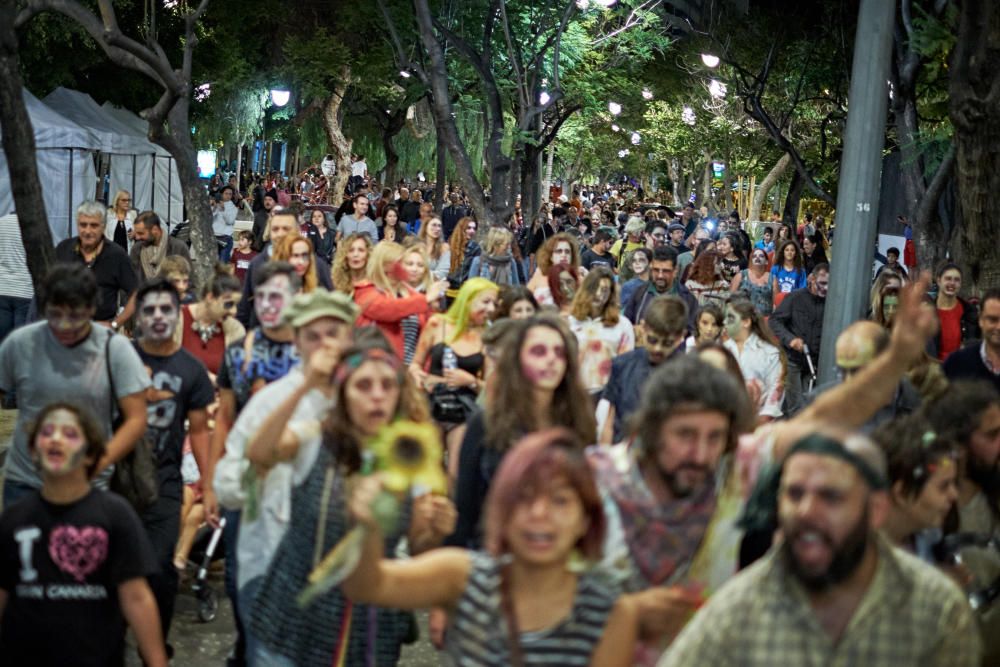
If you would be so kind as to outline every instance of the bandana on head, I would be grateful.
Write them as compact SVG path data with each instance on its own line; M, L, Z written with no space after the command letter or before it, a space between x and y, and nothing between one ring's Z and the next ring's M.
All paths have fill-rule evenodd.
M399 359L393 354L381 348L372 348L356 352L344 358L338 365L334 375L334 382L337 386L342 384L363 364L368 361L377 361L387 364L396 371L402 384L404 369Z
M764 531L773 532L778 526L778 498L784 463L797 453L812 453L841 459L854 467L869 486L875 491L888 488L888 482L884 474L878 471L862 458L845 448L843 444L829 436L814 434L804 438L791 447L780 463L771 465L762 471L756 485L746 503L744 511L738 522L739 527L749 531Z

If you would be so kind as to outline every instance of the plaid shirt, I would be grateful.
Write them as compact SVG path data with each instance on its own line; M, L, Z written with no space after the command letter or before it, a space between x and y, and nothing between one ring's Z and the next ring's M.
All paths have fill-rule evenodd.
M660 667L711 665L715 667L792 665L799 667L936 666L971 667L980 665L981 641L974 616L961 592L945 575L911 555L893 548L879 535L878 540L879 558L875 577L838 642L833 642L812 610L804 590L789 572L777 548L724 586L694 618L660 660Z

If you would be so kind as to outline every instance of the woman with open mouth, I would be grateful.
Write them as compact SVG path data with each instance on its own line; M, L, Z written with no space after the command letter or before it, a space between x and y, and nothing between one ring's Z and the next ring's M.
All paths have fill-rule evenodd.
M341 587L354 602L404 609L443 607L449 611L450 623L445 642L445 664L480 667L547 664L613 667L631 665L637 630L636 612L630 598L618 598L585 564L599 558L605 523L599 493L576 436L566 429L546 429L519 442L500 466L486 505L486 550L438 549L406 561L383 559L384 542L371 508L382 487L377 476L362 480L350 501L351 514L369 530L358 566Z
M306 381L290 403L292 412L304 397L318 408L311 418L288 422L289 413L277 421L280 436L270 438L271 424L267 422L249 444L246 454L264 484L279 465L285 475L290 464L292 480L289 526L250 605L250 627L256 644L254 664L273 666L326 667L330 665L397 664L402 643L412 631L412 616L396 610L354 605L336 587L303 608L297 600L321 558L337 545L353 526L346 510L350 491L369 445L383 428L399 418L422 423L429 421L426 401L408 377L405 367L383 342L352 346L339 354L333 348L313 354L305 371ZM429 494L403 502L394 534L384 536L387 548L393 554L400 539L406 536L411 555L438 545L453 524L454 510L446 498ZM289 404L287 400L272 416L277 415Z

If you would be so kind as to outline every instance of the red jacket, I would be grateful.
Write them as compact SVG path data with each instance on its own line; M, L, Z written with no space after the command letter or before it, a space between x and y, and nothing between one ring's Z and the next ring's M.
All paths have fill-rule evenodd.
M404 338L401 321L411 315L417 315L422 330L432 312L431 305L427 302L426 295L407 286L403 286L409 296L399 297L384 293L369 281L356 284L354 290L354 300L361 310L355 325L360 327L374 324L383 332L400 359L404 359Z

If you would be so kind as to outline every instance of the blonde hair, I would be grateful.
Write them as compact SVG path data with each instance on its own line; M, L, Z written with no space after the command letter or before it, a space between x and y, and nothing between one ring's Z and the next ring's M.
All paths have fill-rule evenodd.
M347 253L356 240L363 240L368 254L366 264L370 266L372 247L372 242L367 233L354 232L340 241L337 245L332 267L331 276L335 291L342 292L348 294L353 294L354 290L350 269L347 262Z
M296 243L304 243L308 246L309 260L309 264L305 274L302 280L302 293L309 293L315 290L318 285L318 279L313 245L308 238L298 235L289 234L276 243L271 258L272 261L289 261L293 252L293 248Z
M417 235L418 239L426 246L429 240L429 236L427 234L427 230L435 220L439 225L442 224L441 219L435 216L430 218L427 222L422 224ZM430 257L435 261L439 259L445 246L443 235L433 242L433 247L429 253Z
M405 261L408 256L412 254L416 254L420 256L422 262L424 267L424 273L419 285L413 287L417 289L421 289L425 291L429 289L431 284L431 276L429 268L429 261L425 249L417 245L404 246L405 250L402 257L402 261Z
M406 251L402 245L394 242L383 242L378 243L370 254L367 269L367 277L379 290L393 294L397 294L400 281L387 274L386 269L395 263L400 262Z
M489 231L485 243L484 251L487 256L495 255L505 245L509 248L513 238L513 234L508 229L501 227L492 227Z
M125 190L119 190L115 195L112 201L111 209L116 212L119 200L124 196L128 196L131 200L131 196L129 192Z

